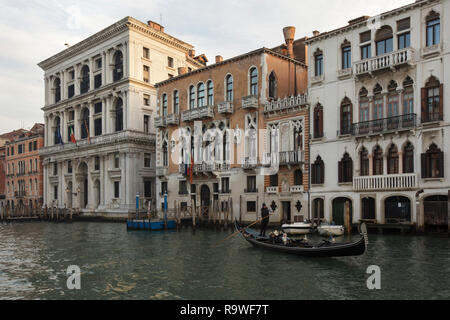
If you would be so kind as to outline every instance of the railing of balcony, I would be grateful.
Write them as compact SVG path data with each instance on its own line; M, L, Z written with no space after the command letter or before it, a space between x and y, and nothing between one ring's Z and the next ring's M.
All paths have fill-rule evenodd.
M309 103L308 95L306 93L304 94L300 94L296 96L285 97L284 99L272 100L266 102L264 108L264 112L270 112L281 111L287 109L301 106L305 105Z
M410 48L408 48L386 54L363 60L354 63L354 74L358 75L396 66L411 62L412 60L414 51Z
M196 108L184 111L181 115L181 120L182 122L186 122L195 120L203 118L213 118L214 116L214 106L203 106L205 107Z
M169 125L177 125L179 124L179 120L180 118L179 114L171 114L166 117L166 124Z
M399 174L376 176L366 176L354 177L353 182L353 188L356 190L387 190L410 189L414 189L418 187L418 179L416 173L409 174Z
M155 126L158 127L165 127L166 125L166 117L162 116L160 117L155 117Z
M278 193L279 188L278 186L276 187L267 187L266 189L266 193L273 194L274 194Z
M228 101L224 101L226 102L219 103L218 106L218 113L221 114L232 114L234 110L234 106L232 102Z
M386 132L411 129L417 126L417 114L408 114L404 115L398 116L375 120L364 122L357 123L352 125L352 134L356 136L362 136L367 135L380 134Z
M258 96L256 95L251 95L242 98L242 109L257 109L258 107Z
M244 169L248 169L255 168L257 165L257 158L251 157L246 157L244 158L243 159L242 166Z
M305 154L301 151L286 151L284 152L280 152L279 159L280 166L281 165L293 164L297 164L303 162L304 162L304 158L303 154Z

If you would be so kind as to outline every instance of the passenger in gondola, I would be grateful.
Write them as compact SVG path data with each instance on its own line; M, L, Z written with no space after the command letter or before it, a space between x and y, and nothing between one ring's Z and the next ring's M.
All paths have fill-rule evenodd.
M262 219L261 226L260 236L266 236L266 229L269 222L269 217L270 215L269 210L266 205L267 204L263 203L261 211L261 215Z

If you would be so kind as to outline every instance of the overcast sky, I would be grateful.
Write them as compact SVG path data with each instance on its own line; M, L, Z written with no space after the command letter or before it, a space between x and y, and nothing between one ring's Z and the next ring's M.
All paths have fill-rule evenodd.
M311 36L313 30L326 31L346 25L349 20L364 15L372 16L413 2L415 0L358 0L211 0L204 1L192 0L77 0L0 0L0 133L23 127L28 129L36 122L43 122L44 85L43 74L37 63L63 50L65 43L74 44L127 16L131 16L142 21L152 20L163 24L166 32L195 46L197 54L205 53L212 63L216 55L221 55L226 59L262 47L275 47L283 42L282 27L290 25L297 27L296 38Z

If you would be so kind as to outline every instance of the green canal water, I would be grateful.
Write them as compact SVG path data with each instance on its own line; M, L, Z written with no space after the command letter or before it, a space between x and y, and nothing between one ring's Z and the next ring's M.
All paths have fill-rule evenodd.
M0 224L0 299L243 299L450 299L450 239L444 238L386 235L380 236L370 235L370 250L362 257L314 259L283 255L254 248L237 236L217 248L216 244L231 233L211 230L198 230L194 235L191 230L167 233L127 232L125 224L95 223L79 223L70 224L36 223L12 224ZM66 270L69 265L78 265L81 269L81 290L68 291ZM378 265L381 269L381 290L373 291L367 289L366 282L369 275L365 272L370 265Z

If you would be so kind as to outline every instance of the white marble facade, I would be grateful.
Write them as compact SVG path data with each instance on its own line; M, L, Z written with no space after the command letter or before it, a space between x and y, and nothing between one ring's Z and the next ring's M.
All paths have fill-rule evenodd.
M85 214L123 216L135 210L136 194L141 197L140 207L144 207L146 200L155 200L155 134L154 121L157 99L154 84L178 74L178 68L198 69L201 65L192 55L192 46L165 33L163 28L150 22L146 24L130 17L126 17L96 34L42 62L38 65L45 71L45 104L43 108L46 128L45 137L45 147L40 151L44 165L44 205L82 209ZM76 143L71 142L72 129Z

